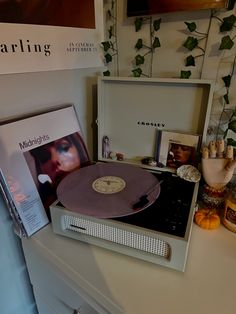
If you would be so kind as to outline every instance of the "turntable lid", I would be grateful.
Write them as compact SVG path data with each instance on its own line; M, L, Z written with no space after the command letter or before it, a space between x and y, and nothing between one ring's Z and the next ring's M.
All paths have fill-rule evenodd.
M110 139L110 147L112 151L124 154L125 159L128 159L130 163L139 163L142 158L146 156L155 157L157 130L169 130L200 135L205 142L211 109L213 90L213 82L209 80L191 79L169 79L145 78L99 77L98 83L98 160L105 160L102 155L102 140L105 135Z

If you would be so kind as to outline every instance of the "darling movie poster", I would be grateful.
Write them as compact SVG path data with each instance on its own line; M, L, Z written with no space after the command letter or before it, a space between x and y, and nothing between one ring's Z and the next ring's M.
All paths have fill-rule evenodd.
M94 67L103 66L103 58L100 46L103 36L103 0L20 0L2 0L0 3L0 29L1 33L0 46L0 73L14 73L29 72Z

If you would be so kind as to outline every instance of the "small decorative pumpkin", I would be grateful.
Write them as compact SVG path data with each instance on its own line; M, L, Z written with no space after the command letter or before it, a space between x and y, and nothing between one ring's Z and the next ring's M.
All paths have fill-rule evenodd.
M194 219L197 225L198 225L202 228L210 230L215 229L217 229L220 225L220 218L218 214L217 214L215 210L204 208L200 209L195 213Z

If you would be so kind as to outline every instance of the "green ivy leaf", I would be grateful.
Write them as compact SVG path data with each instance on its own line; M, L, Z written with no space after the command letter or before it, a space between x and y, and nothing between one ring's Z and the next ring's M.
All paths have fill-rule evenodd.
M223 18L223 22L220 27L220 32L224 32L232 30L232 28L233 28L236 21L236 16L234 15L230 15L229 17Z
M228 129L234 131L232 132L236 132L236 120L232 120L228 125Z
M181 71L181 73L180 78L183 79L188 79L191 75L191 71Z
M234 139L230 138L228 138L227 141L227 145L232 145L230 146L236 147L236 141Z
M158 31L160 29L161 19L161 18L157 20L154 20L153 23L153 27L155 31Z
M194 37L188 36L188 37L184 44L183 45L184 47L191 51L198 45L198 39Z
M189 66L195 66L195 58L191 55L187 57L186 60L186 64L184 65Z
M227 10L233 10L235 2L235 0L229 0L227 4Z
M137 68L133 70L132 70L134 78L135 77L140 77L142 73L142 69L141 68Z
M224 140L225 139L228 133L228 128L224 131L223 136Z
M161 47L161 45L158 37L155 37L153 42L152 46L154 49L160 47Z
M223 96L223 97L225 101L226 105L227 104L231 103L229 101L228 93L224 95Z
M108 63L112 61L112 57L111 54L107 53L104 57L105 57L106 63Z
M187 23L189 22L184 22L187 26L187 27L190 32L194 32L195 31L197 27L195 22Z
M228 36L224 36L221 40L221 43L219 49L219 50L230 49L233 47L234 43L230 37L231 36L226 35Z
M141 38L137 40L135 47L137 50L141 49L143 46L143 42Z
M108 70L106 71L104 71L103 74L105 76L110 76L110 71Z
M109 41L105 41L105 42L100 43L103 45L103 48L106 53L110 48L111 46Z
M222 77L223 82L224 80L225 87L230 87L231 81L231 75L226 75L228 76Z
M110 20L112 16L111 10L109 10L107 11L108 17Z
M137 66L142 65L140 64L144 64L145 59L144 56L138 55L135 57L135 62Z
M115 1L113 0L112 0L111 5L112 10L114 10Z
M143 22L143 18L136 18L134 24L135 22L135 31L137 32L141 29Z
M108 31L109 38L110 40L113 35L113 28L111 25Z

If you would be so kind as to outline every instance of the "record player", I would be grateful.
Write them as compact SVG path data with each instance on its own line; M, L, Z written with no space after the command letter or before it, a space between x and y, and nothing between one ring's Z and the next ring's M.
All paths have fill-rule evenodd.
M96 245L154 263L181 271L185 269L188 248L190 240L192 224L198 190L198 183L190 182L177 176L175 169L157 165L143 163L144 157L157 157L157 132L162 129L201 135L201 142L205 141L211 108L213 86L212 81L192 79L151 79L111 77L99 77L98 83L97 133L97 163L69 174L60 184L58 188L58 200L50 206L53 229L55 233ZM109 141L109 150L103 147L108 143L103 140Z

